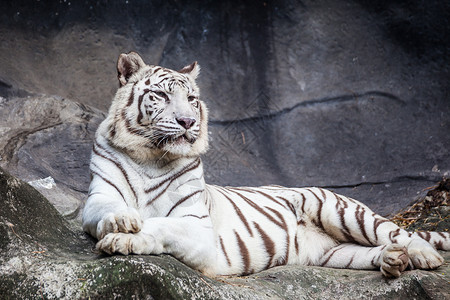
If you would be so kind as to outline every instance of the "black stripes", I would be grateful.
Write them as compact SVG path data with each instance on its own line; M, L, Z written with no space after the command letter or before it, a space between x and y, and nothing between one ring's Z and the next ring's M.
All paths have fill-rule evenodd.
M289 209L292 213L292 214L296 216L296 218L298 217L296 209L293 204L286 199L280 196L277 196L278 199L282 200L285 204L288 209L289 207Z
M375 241L378 241L378 227L382 224L386 222L389 222L389 220L379 217L378 217L374 214L371 215L374 217L373 232L375 237Z
M174 204L167 214L166 217L170 216L170 215L176 208L187 200L196 195L199 193L203 192L203 189L199 190L198 190L182 198L176 203Z
M229 188L228 190L232 192L240 198L247 204L263 215L273 223L274 223L281 227L282 226L279 221L278 221L272 216L267 212L260 206L256 204L251 200L240 193L235 191L231 191Z
M318 206L316 214L316 222L319 228L321 228L323 231L324 229L324 227L322 221L322 215L321 217L323 205L322 199L317 196L311 189L305 189L308 191L316 198L318 202Z
M274 213L280 219L280 223L275 223L282 228L286 233L286 239L285 246L286 248L284 258L283 260L284 264L288 262L289 257L290 243L290 238L288 225L285 220L282 214L278 211L269 207L266 207L266 208Z
M134 83L130 93L126 107L130 107L133 104L134 100L134 89L137 83Z
M202 219L209 218L209 215L204 215L200 216L192 214L188 214L186 215L181 216L184 217L191 217L199 219Z
M148 89L144 89L142 94L138 96L138 110L139 112L137 118L137 124L143 125L142 124L142 120L144 117L143 109L142 104L144 98L146 94L147 94L151 91Z
M420 231L416 233L420 236L420 237L428 242L430 241L431 237L431 236L430 232L422 232Z
M174 210L196 196L204 190L203 172L195 172L201 165L201 158L196 158L191 160L187 160L184 164L180 164L179 171L177 172L173 170L164 174L151 177L144 172L138 171L123 157L123 153L115 152L108 143L100 144L105 141L98 140L94 143L93 152L93 159L91 162L91 171L93 175L97 176L117 191L126 204L137 208L142 207L147 207L162 196L166 192L171 192L170 199L172 202L172 206L165 205L164 215L168 216L172 214ZM190 214L190 218L196 216L199 220L206 217L205 215ZM189 192L184 192L182 189L178 190L181 186L185 186ZM144 190L146 183L152 183L153 185ZM182 176L189 173L190 175L182 178ZM171 184L176 182L176 186Z
M350 267L353 262L354 259L356 254L354 252L349 262L348 263L345 267L346 269Z
M327 264L330 260L335 254L337 252L342 249L346 247L345 243L344 245L339 246L332 249L325 254L327 257L321 264L321 266L326 266Z
M265 250L268 256L268 260L266 266L263 268L266 269L270 267L273 266L273 261L275 253L276 253L275 249L275 244L273 240L271 238L260 226L260 225L255 222L253 222L254 227L256 228L260 236L263 241L265 248Z
M398 228L397 230L389 232L389 239L391 242L392 243L397 243L397 241L396 237L400 235L400 230L402 229Z
M225 248L223 240L221 236L219 236L219 239L222 251L226 259L228 266L232 267L230 266L232 265L227 252Z
M165 178L159 181L151 187L145 189L145 193L149 194L150 193L157 190L165 184L167 184L159 193L154 196L147 202L147 206L150 206L166 192L171 184L182 176L196 169L201 165L201 161L199 157L192 162L185 166L179 171L174 174L170 174Z
M355 211L355 217L357 221L357 223L362 234L366 241L367 241L368 245L372 245L368 236L365 229L365 219L364 221L365 215L366 213L364 208L359 205L357 205L357 209Z
M220 192L230 203L233 207L234 210L238 216L242 223L243 223L249 234L249 235L253 237L253 233L246 218L238 206L234 203L232 199L219 189L218 188L218 192Z
M136 191L133 185L130 181L129 175L118 159L114 155L111 151L109 151L103 147L97 142L94 143L93 152L94 154L112 163L122 174L132 193L135 200L136 202L137 200L137 196Z
M289 261L291 245L291 239L295 244L296 254L299 254L298 243L295 238L292 240L290 232L296 230L297 220L296 210L293 204L285 198L275 195L270 195L261 189L255 188L226 188L214 186L215 190L224 197L222 198L227 202L237 218L243 226L240 228L232 225L235 229L235 246L238 250L240 259L237 263L242 264L243 274L248 274L253 267L262 270L277 265L285 264ZM267 257L263 265L253 266L251 258L252 252L248 252L249 247L249 243L262 245L264 253ZM221 243L222 251L224 251L224 245L222 240ZM289 217L290 225L286 218ZM257 264L263 264L260 260ZM247 234L248 239L243 237Z
M185 174L199 167L201 162L200 158L197 158L192 162L185 166L179 171L172 175L170 175L166 178L152 186L152 187L145 189L145 193L149 193L157 189L167 182L172 182L180 177ZM169 174L172 172L168 173Z
M236 230L234 231L239 248L240 254L242 258L243 268L244 266L243 275L247 275L251 273L250 270L250 255L247 247L243 240L241 238L238 232Z
M127 109L132 106L133 102L134 102L135 94L134 90L137 83L135 83L132 88L128 100L127 104L121 111L120 115L121 119L124 123L126 129L130 134L140 136L145 136L145 132L142 130L133 127L129 118L127 115ZM142 98L140 96L140 102L142 102ZM138 119L142 119L141 115Z
M353 242L355 242L355 238L352 235L346 223L345 216L345 212L348 207L348 205L341 197L336 194L333 193L336 199L336 205L335 205L337 212L338 213L341 227L342 234L344 235L346 241Z
M121 191L120 190L114 183L107 179L99 173L91 169L91 173L94 174L100 178L105 182L111 186L119 193L123 200L124 199L125 201L125 198Z

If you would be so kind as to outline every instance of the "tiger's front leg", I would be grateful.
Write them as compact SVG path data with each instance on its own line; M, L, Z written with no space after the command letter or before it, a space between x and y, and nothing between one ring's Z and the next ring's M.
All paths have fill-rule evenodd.
M214 234L209 217L199 218L193 215L187 215L183 217L169 218L170 217L151 218L144 220L141 231L134 233L110 233L97 243L97 249L109 254L118 253L126 255L131 254L154 254L156 255L164 253L172 255L189 266L202 272L207 275L215 275L214 265L216 267L216 252L214 238Z
M108 190L106 185L105 191L101 192L93 190L88 199L83 212L83 230L87 232L97 239L100 240L110 233L116 233L120 232L125 233L136 233L140 231L142 227L142 220L138 210L128 205L118 194L111 190ZM94 177L93 182L99 181L97 177ZM104 187L104 184L98 184L97 187Z
M132 208L126 208L128 209L119 212L113 213L109 213L98 222L96 232L96 236L98 240L103 239L107 234L112 233L138 233L141 229L142 225L142 221L140 216L136 209Z

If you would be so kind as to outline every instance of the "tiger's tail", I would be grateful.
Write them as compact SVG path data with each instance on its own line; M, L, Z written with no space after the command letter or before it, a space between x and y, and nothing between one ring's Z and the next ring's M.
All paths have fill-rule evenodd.
M426 241L432 245L432 246L438 250L450 251L450 233L448 232L444 232L422 231L418 231L416 232L410 233L412 238L413 237L418 237Z

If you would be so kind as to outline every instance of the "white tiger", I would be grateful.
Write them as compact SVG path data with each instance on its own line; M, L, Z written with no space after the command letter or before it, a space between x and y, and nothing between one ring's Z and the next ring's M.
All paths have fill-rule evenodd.
M249 188L222 187L205 184L200 156L208 149L207 108L199 98L199 90L195 82L200 69L196 62L177 72L157 66L146 65L137 53L120 54L117 67L120 85L107 116L97 130L90 168L92 176L88 199L83 212L83 229L99 240L96 248L109 254L154 254L169 253L188 265L210 276L223 275L246 275L279 265L294 264L359 269L380 269L385 276L397 277L407 268L434 269L443 264L444 260L434 248L450 250L450 234L437 232L409 233L386 219L374 213L362 203L320 188L287 188L276 186Z

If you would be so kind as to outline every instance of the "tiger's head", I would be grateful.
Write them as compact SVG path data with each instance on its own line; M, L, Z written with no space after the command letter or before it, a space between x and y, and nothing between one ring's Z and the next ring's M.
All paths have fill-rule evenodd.
M163 157L169 159L184 156L197 156L205 152L208 148L207 111L205 104L199 99L199 89L195 82L200 70L199 65L195 62L179 71L172 70L157 66L146 65L140 56L134 52L119 55L117 68L120 85L113 101L104 125L103 135L115 146L125 151L133 158L142 161L159 159Z

